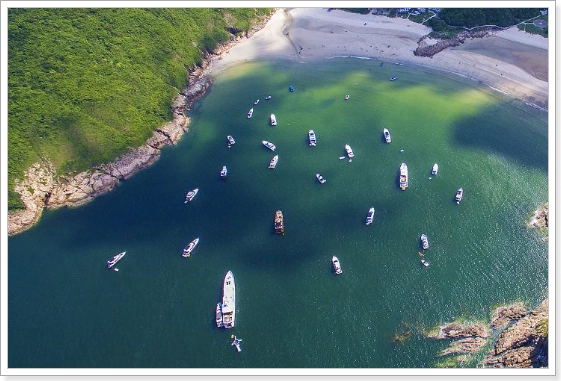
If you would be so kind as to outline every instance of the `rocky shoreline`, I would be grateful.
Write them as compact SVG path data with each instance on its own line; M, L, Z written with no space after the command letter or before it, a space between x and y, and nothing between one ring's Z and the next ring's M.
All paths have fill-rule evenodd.
M544 241L547 242L548 240L548 202L540 206L534 213L530 220L528 221L527 226L530 228L536 228L544 234Z
M66 206L75 207L88 203L96 197L108 192L139 171L149 166L159 159L162 149L167 146L176 145L188 128L190 121L186 114L194 103L204 96L213 81L208 71L211 61L239 42L250 37L267 23L270 16L262 19L245 34L238 36L232 35L227 42L219 46L211 53L205 56L200 66L188 71L188 86L177 96L171 106L173 120L156 129L145 144L122 155L110 163L101 165L80 173L57 175L55 168L46 158L33 164L24 174L24 179L17 181L14 189L21 197L25 209L7 213L8 236L13 236L30 228L38 222L44 208L55 209Z
M496 337L492 343L492 348L485 356L479 365L488 368L513 368L548 367L548 298L535 309L528 312L522 303L514 303L510 305L501 307L495 310L489 324L483 323L463 323L455 322L446 324L438 328L436 332L428 333L426 337L437 340L451 340L449 347L440 352L439 356L459 355L457 361L466 362L466 355L476 354L481 352L489 342L489 337Z

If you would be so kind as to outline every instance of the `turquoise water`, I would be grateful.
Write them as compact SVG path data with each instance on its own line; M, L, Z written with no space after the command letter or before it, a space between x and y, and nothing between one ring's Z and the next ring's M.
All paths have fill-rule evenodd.
M470 83L425 70L359 59L338 59L312 64L258 62L240 65L220 74L204 99L192 108L190 130L176 147L165 148L159 161L84 207L46 212L37 226L8 240L8 364L9 368L438 368L446 359L436 355L449 344L424 338L426 332L454 319L487 320L495 306L520 300L534 307L547 296L548 251L538 232L525 228L525 221L548 196L547 114ZM237 293L236 328L222 331L214 326L214 308L220 297L223 278L229 269L235 274ZM405 192L396 187L400 162L408 163L411 184ZM432 264L426 269L419 262L419 235L426 232L431 246L424 257ZM286 236L274 235L273 218L276 208L284 211ZM121 250L128 250L116 273L105 269L105 261ZM263 139L276 143L279 160L276 170L267 169L273 153L260 144ZM181 258L183 246L197 236L201 242L191 258ZM335 254L340 259L344 274L336 276L331 272L330 259ZM193 202L184 205L184 192L197 187L201 190ZM243 339L242 354L230 347L232 333ZM306 134L311 127L316 131L318 147L308 147ZM351 161L340 159L348 142L357 156ZM458 206L452 200L459 186L465 189L464 201ZM364 223L369 206L377 208L373 225ZM392 133L392 144L385 144L381 134L385 126ZM228 180L220 179L221 165L228 165ZM429 176L435 161L441 166L438 176ZM411 334L404 343L394 341L394 335ZM267 125L272 112L277 116L278 127ZM226 135L235 137L237 144L227 149ZM321 186L314 176L319 171L328 181ZM252 119L245 118L250 107L255 109ZM476 359L463 365L476 367Z

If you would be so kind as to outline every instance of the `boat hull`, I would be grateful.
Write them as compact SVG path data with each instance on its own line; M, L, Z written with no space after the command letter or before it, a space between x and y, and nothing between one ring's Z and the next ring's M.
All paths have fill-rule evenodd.
M222 328L233 328L235 325L235 312L236 308L235 293L235 282L234 277L232 271L228 271L224 279L223 288L223 295L221 308L222 320Z

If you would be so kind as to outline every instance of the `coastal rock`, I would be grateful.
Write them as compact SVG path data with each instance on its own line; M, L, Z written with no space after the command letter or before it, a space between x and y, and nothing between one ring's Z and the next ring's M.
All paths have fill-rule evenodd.
M482 38L497 32L498 28L494 27L479 29L478 31L467 30L460 33L454 38L437 40L427 35L422 37L418 42L418 46L413 53L416 56L427 57L431 57L449 47L454 47L463 44L467 38Z
M500 307L494 312L491 324L491 329L504 329L510 323L521 318L525 315L527 311L522 303L517 303L507 306Z
M542 205L536 210L531 218L527 224L528 228L536 228L545 233L544 241L548 241L548 202Z
M451 339L473 337L487 338L489 335L488 328L480 324L462 324L453 322L440 327L438 333L429 337L442 340L443 339Z
M453 354L470 353L475 353L479 351L487 342L486 338L478 337L471 338L466 338L455 341L446 349L440 352L440 356L445 356Z
M25 209L10 213L8 213L8 235L13 235L23 231L36 223L40 217L46 200L49 196L50 192L54 185L54 180L55 170L51 163L47 160L34 163L25 173L22 181L17 181L14 190L19 193Z
M482 324L470 324L450 323L440 327L437 332L426 336L438 340L452 339L450 346L439 353L439 357L460 354L472 354L480 352L487 342L489 335L489 329L500 331L501 330L493 344L493 348L479 365L484 367L509 368L548 367L548 361L548 300L546 299L537 309L528 312L522 303L517 303L497 308L488 327Z
M488 355L482 362L483 366L496 367L522 368L533 367L548 367L548 349L547 328L543 328L547 326L548 316L548 300L546 299L539 307L534 310L527 313L506 329L498 336L493 348Z

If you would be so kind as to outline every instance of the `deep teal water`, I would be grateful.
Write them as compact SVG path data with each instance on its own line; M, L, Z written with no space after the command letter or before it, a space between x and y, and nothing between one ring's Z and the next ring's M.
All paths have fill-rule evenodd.
M8 364L9 368L435 368L447 360L436 355L449 344L424 338L427 331L455 319L488 321L494 307L520 300L532 308L547 296L548 249L538 232L525 228L525 221L548 196L548 131L546 114L469 82L422 69L358 59L336 59L318 63L255 62L241 65L219 74L209 93L192 108L190 129L177 146L164 149L160 161L124 182L119 188L82 207L46 212L37 226L8 240ZM223 277L229 269L234 273L237 289L237 321L234 330L219 330L213 325L215 303L219 301ZM420 233L427 233L431 247L425 255L431 266L423 269L418 257ZM287 230L284 237L273 234L273 216L277 207L283 210ZM396 185L400 162L409 165L410 187L402 193ZM120 250L128 250L116 273L104 269L105 261ZM263 139L276 143L279 162L275 171L267 168L273 154L260 144ZM190 259L181 258L182 247L197 235L202 240ZM338 278L331 273L330 257L338 255L344 272ZM183 204L185 191L198 187L200 192L192 203ZM232 333L244 339L240 355L230 345ZM318 147L307 146L307 131L312 127L318 136ZM340 159L348 142L356 154L352 162ZM364 221L369 206L377 208L373 225L365 226ZM458 187L465 188L464 202L457 206L452 200ZM391 130L392 144L383 143L382 128ZM404 344L394 341L395 334L412 334ZM219 175L222 165L228 165L229 177L223 182ZM436 161L440 167L439 175L431 178L430 169ZM277 115L278 127L267 125L271 112ZM328 181L321 186L314 177L320 171ZM228 133L237 140L232 148L225 146ZM245 118L250 106L255 109L252 119ZM462 366L476 367L476 358Z

